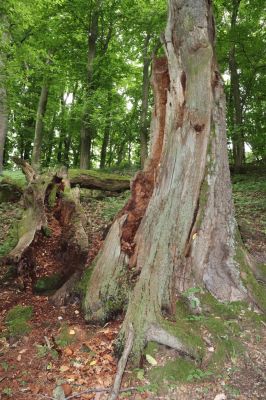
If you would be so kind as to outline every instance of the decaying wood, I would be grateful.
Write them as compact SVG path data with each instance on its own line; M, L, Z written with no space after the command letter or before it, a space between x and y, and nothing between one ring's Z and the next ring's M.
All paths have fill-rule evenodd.
M161 154L163 143L165 120L165 110L167 99L167 93L169 85L169 78L166 57L154 59L153 64L152 82L155 100L151 130L153 134L151 144L150 156L147 160L143 171L138 172L132 182L131 187L131 196L124 208L119 214L108 234L101 252L98 257L90 282L90 289L87 294L85 300L86 318L103 321L109 318L113 314L114 310L121 310L121 305L125 305L129 291L128 282L130 273L135 273L134 268L136 261L135 254L137 254L135 236L147 208L156 182L157 170ZM111 307L104 306L107 302ZM108 262L108 268L105 267Z
M23 193L24 209L23 216L18 226L19 238L18 242L14 249L0 261L7 263L11 263L17 266L18 273L23 270L24 264L30 269L29 274L33 284L34 278L34 272L35 264L34 259L35 255L34 248L39 238L44 235L40 232L48 229L47 212L52 213L55 219L57 219L61 228L61 233L58 239L58 256L60 253L60 264L63 270L57 271L63 278L59 281L65 284L53 297L54 302L64 303L71 289L81 274L86 262L88 250L88 239L84 229L84 214L79 201L79 188L71 189L67 175L67 171L63 168L55 174L39 175L34 170L26 161L16 158L14 160L22 169L26 177L28 184ZM53 204L49 203L51 194L53 194Z
M118 363L117 372L115 378L114 384L108 400L116 400L119 394L120 387L125 368L127 363L128 357L131 351L133 343L134 335L133 325L131 323L128 329L128 336L125 345L123 353Z
M77 185L81 188L90 189L100 190L114 192L122 192L130 189L130 179L123 177L119 178L113 174L108 175L99 173L97 175L86 171L82 172L82 169L79 173L72 176L70 176L70 183L72 187Z
M126 337L130 323L134 325L133 357L137 363L148 339L163 341L176 348L184 346L181 337L175 342L160 329L165 313L174 315L177 296L191 287L202 287L221 301L249 300L248 287L242 283L240 271L243 261L248 269L250 262L239 258L239 250L243 248L239 240L233 205L228 161L225 119L225 100L222 80L219 73L214 52L214 21L210 2L203 0L169 0L169 15L164 40L169 72L162 68L163 81L155 64L154 73L158 91L155 95L155 108L151 129L153 139L150 158L143 172L137 174L132 184L132 197L111 228L102 251L97 260L89 285L85 301L86 319L103 321L112 315L110 308L116 307L116 312L127 309L119 337L122 341ZM129 283L126 292L121 291L125 281ZM154 325L157 329L155 336Z

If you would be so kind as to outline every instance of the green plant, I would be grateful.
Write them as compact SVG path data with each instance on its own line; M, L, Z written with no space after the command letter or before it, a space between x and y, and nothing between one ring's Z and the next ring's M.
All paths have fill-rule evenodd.
M2 390L2 394L3 394L10 397L13 395L13 392L11 388L9 387L7 387Z
M5 320L6 325L10 336L22 336L26 334L30 331L31 328L28 322L31 319L33 310L31 306L25 306L17 305L8 311Z
M57 336L55 340L57 345L61 347L65 347L69 345L75 341L76 339L75 335L70 334L70 329L68 325L67 324L63 324L60 330L60 332Z
M4 371L7 372L9 368L9 364L5 361L4 361L0 363L1 366Z
M57 359L58 357L58 352L54 349L50 348L46 345L38 345L38 344L36 345L37 351L37 357L42 358L43 358L50 355L53 359Z
M198 380L202 380L214 374L210 371L204 371L200 369L193 369L195 370L191 371L187 377L187 381Z

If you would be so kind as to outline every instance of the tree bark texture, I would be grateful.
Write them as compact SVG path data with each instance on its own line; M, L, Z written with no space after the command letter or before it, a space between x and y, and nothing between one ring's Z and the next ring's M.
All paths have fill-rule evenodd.
M86 319L95 320L106 320L115 312L127 309L118 342L124 343L129 323L133 324L135 334L132 353L137 361L148 338L167 345L171 343L183 352L193 355L193 351L164 331L164 313L174 313L177 297L188 288L200 286L222 301L247 300L248 294L240 278L239 245L233 207L227 149L225 118L225 101L222 80L219 73L214 53L214 23L210 1L202 0L170 0L168 21L165 33L165 49L168 63L169 79L165 62L154 67L155 107L151 129L152 135L151 156L143 172L138 173L132 185L132 197L110 230L103 248L94 268L85 301Z
M47 103L48 99L48 87L45 83L42 87L37 111L35 128L34 141L32 157L32 164L35 169L38 169L40 165L41 159L41 151L43 135L43 129L44 123L43 121L46 110Z
M243 166L244 162L245 152L244 142L243 125L243 116L240 90L239 75L237 67L236 52L236 44L237 43L233 42L229 54L229 64L231 84L231 89L233 104L233 135L232 139L233 145L233 153L235 168L235 170L239 172ZM237 18L240 4L241 0L232 0L232 8L233 6L231 21L231 31L234 36L237 23Z

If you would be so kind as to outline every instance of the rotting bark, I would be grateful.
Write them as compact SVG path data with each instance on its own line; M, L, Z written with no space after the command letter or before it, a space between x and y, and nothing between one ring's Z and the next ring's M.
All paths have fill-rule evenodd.
M105 320L112 315L110 305L118 312L126 309L126 314L117 343L118 353L122 353L129 324L133 324L135 334L132 349L132 360L138 363L143 348L149 339L172 346L193 357L197 356L196 351L183 341L183 337L175 337L169 331L169 320L164 318L165 314L174 316L176 300L181 293L192 287L202 287L220 301L250 300L249 287L241 282L240 270L244 267L249 269L250 265L246 257L239 257L239 250L244 251L240 242L234 216L228 160L225 119L225 102L222 79L219 73L214 52L214 21L210 2L205 0L169 0L169 15L164 40L168 63L170 81L166 107L157 108L158 97L155 96L155 111L153 121L153 138L152 147L156 162L152 158L146 167L152 166L153 179L141 185L142 174L138 173L132 186L132 199L112 226L91 277L85 301L85 311L88 320ZM147 204L137 224L130 225L140 206L136 194L144 200L150 189ZM127 225L130 229L126 237L127 247L123 243ZM120 295L120 302L114 302ZM142 188L134 191L134 186Z
M112 226L107 237L102 250L97 259L95 268L90 281L90 288L85 299L85 308L87 312L87 318L104 321L121 309L127 300L129 289L130 276L136 274L133 267L135 263L134 256L134 251L135 247L134 238L142 219L144 215L153 191L157 172L156 168L159 162L163 143L165 120L165 111L169 81L167 62L166 57L154 59L153 68L152 81L155 99L155 103L153 115L153 121L151 129L154 133L151 145L150 157L146 162L144 170L137 173L131 185L131 197ZM108 262L108 268L104 267L106 262ZM130 264L131 268L127 268Z
M149 79L149 69L151 61L151 57L148 54L148 49L151 36L148 32L145 38L144 44L143 55L143 68L142 95L142 99L140 119L140 154L141 166L142 170L148 155L148 123L147 119L148 109L149 85L150 84Z
M34 286L36 276L35 271L36 263L34 250L40 240L44 241L45 233L49 228L48 219L48 215L53 216L59 223L61 233L57 240L58 244L58 256L60 256L60 263L61 269L55 272L61 276L60 285L64 284L54 296L52 300L57 304L63 304L66 300L73 285L78 279L81 274L86 262L88 249L88 239L83 227L84 223L84 215L79 200L79 188L71 189L65 170L62 170L53 175L38 175L34 169L25 161L14 157L14 161L20 166L25 174L28 185L24 191L23 198L25 211L18 227L19 240L14 249L0 261L3 263L16 265L18 272L24 272L25 266L31 271L27 271L32 278L32 286Z

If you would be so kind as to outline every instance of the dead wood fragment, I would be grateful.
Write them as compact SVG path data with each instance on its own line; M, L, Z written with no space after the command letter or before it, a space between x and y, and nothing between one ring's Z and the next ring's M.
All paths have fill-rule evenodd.
M119 177L114 174L110 175L107 175L103 173L96 174L89 171L82 172L73 174L73 171L70 171L70 181L71 187L79 185L79 187L87 189L91 189L107 191L112 192L122 192L130 189L130 178L123 177Z
M124 373L125 368L127 363L128 357L131 351L133 343L134 335L133 325L131 324L130 323L128 331L128 335L123 353L120 359L118 364L117 371L113 387L109 397L108 400L116 400L118 396L122 378Z
M111 388L99 388L93 387L95 388L90 388L80 392L75 393L65 398L64 400L69 400L80 397L81 396L85 394L96 393L101 393L105 392L107 393L111 391ZM126 387L128 388L123 388L119 390L119 394L120 393L130 392L138 390L138 387ZM57 400L56 398L46 395L40 394L41 397L47 399L53 400Z

